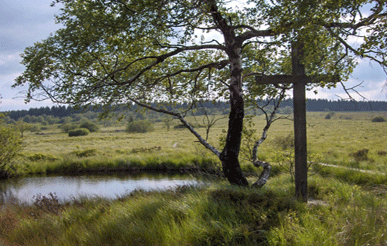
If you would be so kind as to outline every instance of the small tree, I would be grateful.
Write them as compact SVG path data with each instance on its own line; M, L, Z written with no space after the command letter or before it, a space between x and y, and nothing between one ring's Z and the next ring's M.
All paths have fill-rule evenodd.
M22 139L24 136L24 132L31 129L31 125L30 125L22 120L23 119L18 119L20 120L16 121L15 125L15 129L20 132L21 136Z
M85 128L89 130L91 132L98 132L100 129L100 127L96 124L92 122L88 121L85 122L80 125L80 128Z
M337 0L333 3L327 0L317 1L281 1L251 0L246 4L236 0L217 0L123 1L87 0L79 1L57 0L54 3L61 3L61 14L56 17L62 28L45 40L27 48L22 56L26 71L18 77L14 86L28 84L27 101L45 94L52 100L59 103L70 103L80 106L98 105L110 110L112 105L125 104L129 107L133 104L173 116L189 129L199 142L219 158L226 178L233 184L245 186L249 184L241 169L239 159L245 109L259 98L278 97L284 89L292 89L284 85L258 85L254 75L291 74L291 47L294 42L302 43L302 51L298 58L305 67L307 76L325 73L339 75L344 82L357 64L355 58L366 58L380 64L383 68L387 68L386 21L386 2L378 0L361 0L357 1ZM162 107L164 102L174 104L184 101L189 103L189 109L195 108L197 101L228 99L230 111L225 144L222 150L218 150L195 130L184 117L188 114L178 109ZM256 158L256 148L267 136L263 136L254 145L253 158L255 165L266 168L264 164ZM336 84L321 80L317 86L330 88ZM202 32L213 32L212 39L196 36ZM352 45L353 38L361 39L361 43ZM308 85L309 89L313 89L314 85Z
M17 133L12 129L8 127L1 125L0 126L0 178L4 178L9 176L8 168L11 161L15 156L17 153L21 148L21 140Z
M169 115L165 115L167 116L162 117L162 121L166 127L167 129L167 131L169 131L172 123L174 119L175 118Z
M77 125L73 123L66 123L59 126L59 128L63 130L65 133L69 133L68 132L77 128Z

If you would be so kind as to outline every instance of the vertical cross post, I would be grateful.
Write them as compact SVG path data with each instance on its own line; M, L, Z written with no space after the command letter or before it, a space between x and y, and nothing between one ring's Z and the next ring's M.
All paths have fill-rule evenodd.
M307 202L307 171L308 167L307 164L307 147L306 124L306 95L305 91L306 83L302 81L300 81L293 84L293 93L294 115L294 130L295 152L295 190L297 199ZM297 43L292 45L292 76L305 76L305 67L300 62L299 57L301 57L302 48Z

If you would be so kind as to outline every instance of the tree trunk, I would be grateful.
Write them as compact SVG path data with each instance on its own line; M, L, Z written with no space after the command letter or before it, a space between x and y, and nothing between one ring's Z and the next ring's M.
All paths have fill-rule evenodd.
M244 103L242 85L242 60L241 58L243 39L237 38L234 28L227 23L232 20L223 18L222 14L218 10L216 1L212 0L207 1L214 22L222 32L225 42L226 52L230 62L230 80L229 84L230 100L230 104L231 110L229 116L229 121L225 147L219 156L222 163L224 174L231 184L243 186L248 186L248 182L242 172L238 158L239 156L241 141L244 113Z
M235 96L230 98L231 104L231 111L229 117L229 124L227 136L226 140L226 144L220 156L220 160L222 161L223 171L225 176L231 184L234 184L243 186L247 186L248 184L247 180L243 174L241 169L240 164L238 159L240 150L244 113L244 104L243 97L239 96Z
M242 68L241 63L240 48L236 48L231 52L229 54L231 64L230 67L231 72L230 81L230 104L231 110L229 116L228 132L227 133L226 144L220 156L220 159L222 163L224 174L230 183L233 184L243 186L248 186L248 182L242 172L238 158L239 156L243 126L244 112L244 102L242 88Z

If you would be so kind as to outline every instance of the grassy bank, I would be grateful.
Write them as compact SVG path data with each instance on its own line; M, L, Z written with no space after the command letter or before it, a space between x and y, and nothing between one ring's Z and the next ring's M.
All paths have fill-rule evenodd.
M264 188L259 190L234 187L224 183L219 183L206 187L187 187L161 192L146 192L138 191L114 201L95 198L75 201L67 204L58 204L54 197L38 200L31 206L16 204L7 204L0 212L0 237L12 243L20 245L331 245L385 245L387 241L386 223L387 219L387 210L386 187L382 185L372 186L358 185L332 177L314 176L309 179L310 202L306 204L299 203L293 199L293 185L288 175L283 174L272 178Z

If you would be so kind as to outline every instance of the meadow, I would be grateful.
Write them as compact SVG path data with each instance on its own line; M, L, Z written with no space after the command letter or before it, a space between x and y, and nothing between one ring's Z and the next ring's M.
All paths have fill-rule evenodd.
M289 120L276 121L269 131L268 138L259 150L259 158L271 163L273 167L272 176L262 189L232 187L220 177L214 177L214 184L203 187L182 187L176 190L146 192L136 191L114 200L99 198L75 200L61 205L54 197L43 197L32 205L21 204L17 201L2 205L0 213L0 238L14 245L262 245L387 245L387 122L371 122L372 118L380 115L386 118L387 112L336 113L329 119L325 119L327 112L309 112L307 116L308 130L308 148L310 165L309 180L309 200L307 204L298 202L294 197L294 186L292 178L292 143L293 122ZM167 129L162 122L156 122L154 132L131 134L124 132L125 126L119 125L103 128L98 132L80 137L69 137L54 125L39 134L28 132L24 134L23 149L14 164L15 174L22 175L37 174L143 170L202 172L219 173L220 162L196 142L195 138L185 129ZM228 119L221 119L211 129L210 142L218 147ZM242 166L252 183L260 172L241 156ZM253 118L258 137L265 121L262 115ZM201 124L202 118L188 118L191 123ZM205 128L197 128L199 132L205 134Z
M102 128L100 132L91 133L87 136L75 137L69 137L54 125L40 133L31 132L25 133L24 141L24 147L17 164L19 174L50 173L65 172L64 166L71 171L82 170L123 168L132 165L143 165L167 162L174 163L179 166L187 166L192 167L195 163L201 165L207 162L211 168L219 162L212 154L199 144L194 136L187 129L173 129L167 130L163 122L156 122L155 131L146 133L125 133L125 125ZM327 112L308 112L307 127L309 162L324 163L387 173L386 142L387 123L383 122L371 122L372 118L379 115L387 117L387 112L335 113L331 119L325 119ZM269 131L267 140L262 144L259 150L259 158L269 162L274 166L282 163L282 166L287 166L285 157L292 154L291 144L293 132L293 121L284 119L274 123ZM211 129L208 141L219 148L220 143L219 139L225 135L224 131L227 125L227 118L219 120ZM265 123L264 115L253 117L255 137L259 138ZM243 153L241 157L242 164L247 171L254 169ZM200 117L188 117L188 121L199 126L204 120ZM358 152L365 149L369 151L362 156L357 157ZM197 129L204 137L206 129L202 127ZM178 125L177 119L171 125Z

